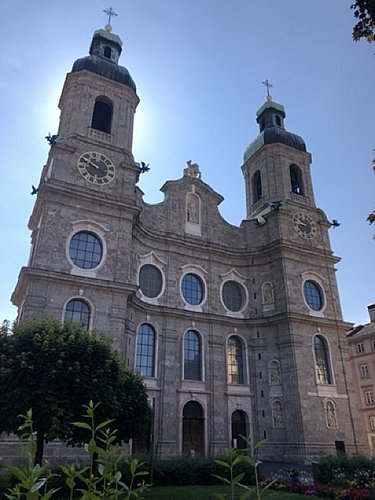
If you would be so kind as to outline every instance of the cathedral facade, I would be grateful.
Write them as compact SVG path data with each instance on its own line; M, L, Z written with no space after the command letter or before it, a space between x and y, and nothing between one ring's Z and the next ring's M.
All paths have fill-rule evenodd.
M59 104L61 112L58 133L50 138L51 148L41 176L35 204L29 223L32 245L28 265L21 270L12 300L19 310L18 319L48 316L83 322L86 328L107 332L127 364L142 373L154 411L151 445L158 456L218 454L231 446L244 447L241 435L251 436L252 440L267 439L258 452L263 459L304 462L335 451L357 452L361 446L356 436L357 419L348 367L348 351L344 332L351 326L343 322L334 268L338 260L331 251L328 232L331 225L324 212L315 205L310 169L311 158L302 138L284 129L285 109L269 97L257 112L259 134L245 151L242 169L245 183L247 215L238 228L224 221L217 208L223 198L202 180L199 166L189 161L179 180L169 180L161 187L165 200L153 206L144 202L137 181L147 166L136 162L132 154L133 119L139 100L133 78L119 62L122 40L108 29L95 31L88 56L75 61L71 72L67 75Z

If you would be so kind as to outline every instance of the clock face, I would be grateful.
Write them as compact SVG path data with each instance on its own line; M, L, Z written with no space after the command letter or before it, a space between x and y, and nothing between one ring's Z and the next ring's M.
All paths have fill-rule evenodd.
M112 162L107 156L102 153L96 152L87 152L82 154L78 160L77 165L78 170L83 177L88 181L94 184L101 185L111 182L115 176L115 168Z
M307 240L311 239L317 235L317 229L315 223L312 218L308 215L302 212L296 212L293 217L293 223L295 231L297 232L299 236Z

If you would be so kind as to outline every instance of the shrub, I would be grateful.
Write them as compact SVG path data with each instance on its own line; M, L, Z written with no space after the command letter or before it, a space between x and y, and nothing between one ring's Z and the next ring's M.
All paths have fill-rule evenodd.
M5 497L5 493L7 492L9 488L13 487L16 483L16 478L10 472L6 471L1 471L0 474L0 498L1 498Z
M359 487L367 487L372 481L375 475L375 459L360 455L348 456L344 454L340 454L336 456L328 456L321 459L316 467L314 472L316 481L323 484L332 483L338 485L345 485L349 481L356 481Z
M169 486L198 485L209 485L218 484L219 480L213 475L221 475L223 471L222 467L215 463L214 460L219 459L224 459L224 457L214 456L216 457L197 457L180 456L171 458L155 460L153 464L153 486ZM236 466L236 474L243 473L245 474L243 481L244 484L255 484L254 472L252 468L242 462ZM129 470L124 461L120 461L119 468L123 474L126 481L128 478ZM141 461L144 462L144 470L151 472L149 459L141 456Z

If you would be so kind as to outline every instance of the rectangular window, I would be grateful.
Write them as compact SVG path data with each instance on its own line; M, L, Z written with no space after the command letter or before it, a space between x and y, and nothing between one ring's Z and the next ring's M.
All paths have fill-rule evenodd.
M198 380L198 381L202 379L201 372L201 342L198 333L192 330L188 330L185 334L184 339L184 379L187 380Z
M344 441L335 441L336 450L338 455L344 453L345 453L345 445Z
M367 364L365 364L360 366L360 375L361 379L365 379L369 378L369 373Z
M375 431L375 416L371 416L369 417L370 425L370 429L373 431Z
M356 349L357 353L361 353L364 352L364 344L362 343L360 343L356 345Z
M372 391L365 391L365 400L367 405L371 405L374 404L374 400L373 393Z
M375 350L375 340L372 340L372 349Z

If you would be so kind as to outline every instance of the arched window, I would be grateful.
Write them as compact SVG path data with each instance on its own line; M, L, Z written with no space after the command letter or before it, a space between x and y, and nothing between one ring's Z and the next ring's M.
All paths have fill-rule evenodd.
M188 330L184 336L184 346L183 350L184 362L184 380L202 380L201 353L201 340L199 334L193 330Z
M90 323L90 309L88 304L84 300L80 299L73 299L68 302L65 309L64 316L64 322L69 321L82 323L82 325L88 332Z
M143 376L148 377L154 377L155 353L155 331L152 326L146 323L144 323L139 326L137 335L136 350L136 368Z
M272 385L280 385L281 383L281 376L280 365L278 361L274 360L270 362L268 367L269 371L269 384Z
M244 384L245 379L244 374L244 362L243 349L242 342L239 337L235 336L230 336L228 340L227 354L228 376L228 384Z
M104 97L99 97L101 98L97 98L95 103L94 108L91 127L97 130L107 133L111 133L112 111L112 103L108 99Z
M205 446L204 441L204 412L201 404L196 401L190 401L185 404L183 411L183 422L182 431L183 452L191 456L200 455L204 455Z
M279 400L277 400L272 403L272 423L274 428L281 428L285 427L284 416L284 412L283 403Z
M262 188L261 175L259 170L258 170L254 173L252 181L253 185L253 192L254 202L258 201L262 196Z
M280 116L276 115L275 118L275 122L277 126L281 126L281 120Z
M243 449L247 447L247 443L241 436L247 437L247 415L241 410L237 410L232 413L231 425L232 435L232 447L234 448Z
M304 191L303 187L301 170L300 169L297 165L293 164L291 165L290 166L290 174L291 190L292 192L297 194L304 195Z
M108 46L107 45L104 49L104 57L109 58L107 59L111 59L112 51L110 47Z
M200 210L199 205L200 207L200 201L198 195L197 195L193 193L188 193L187 195L186 206L186 221L192 223L199 224L200 220Z
M320 384L332 384L332 373L330 363L329 350L328 345L326 340L323 336L319 335L314 335L314 346L315 362L317 382Z

